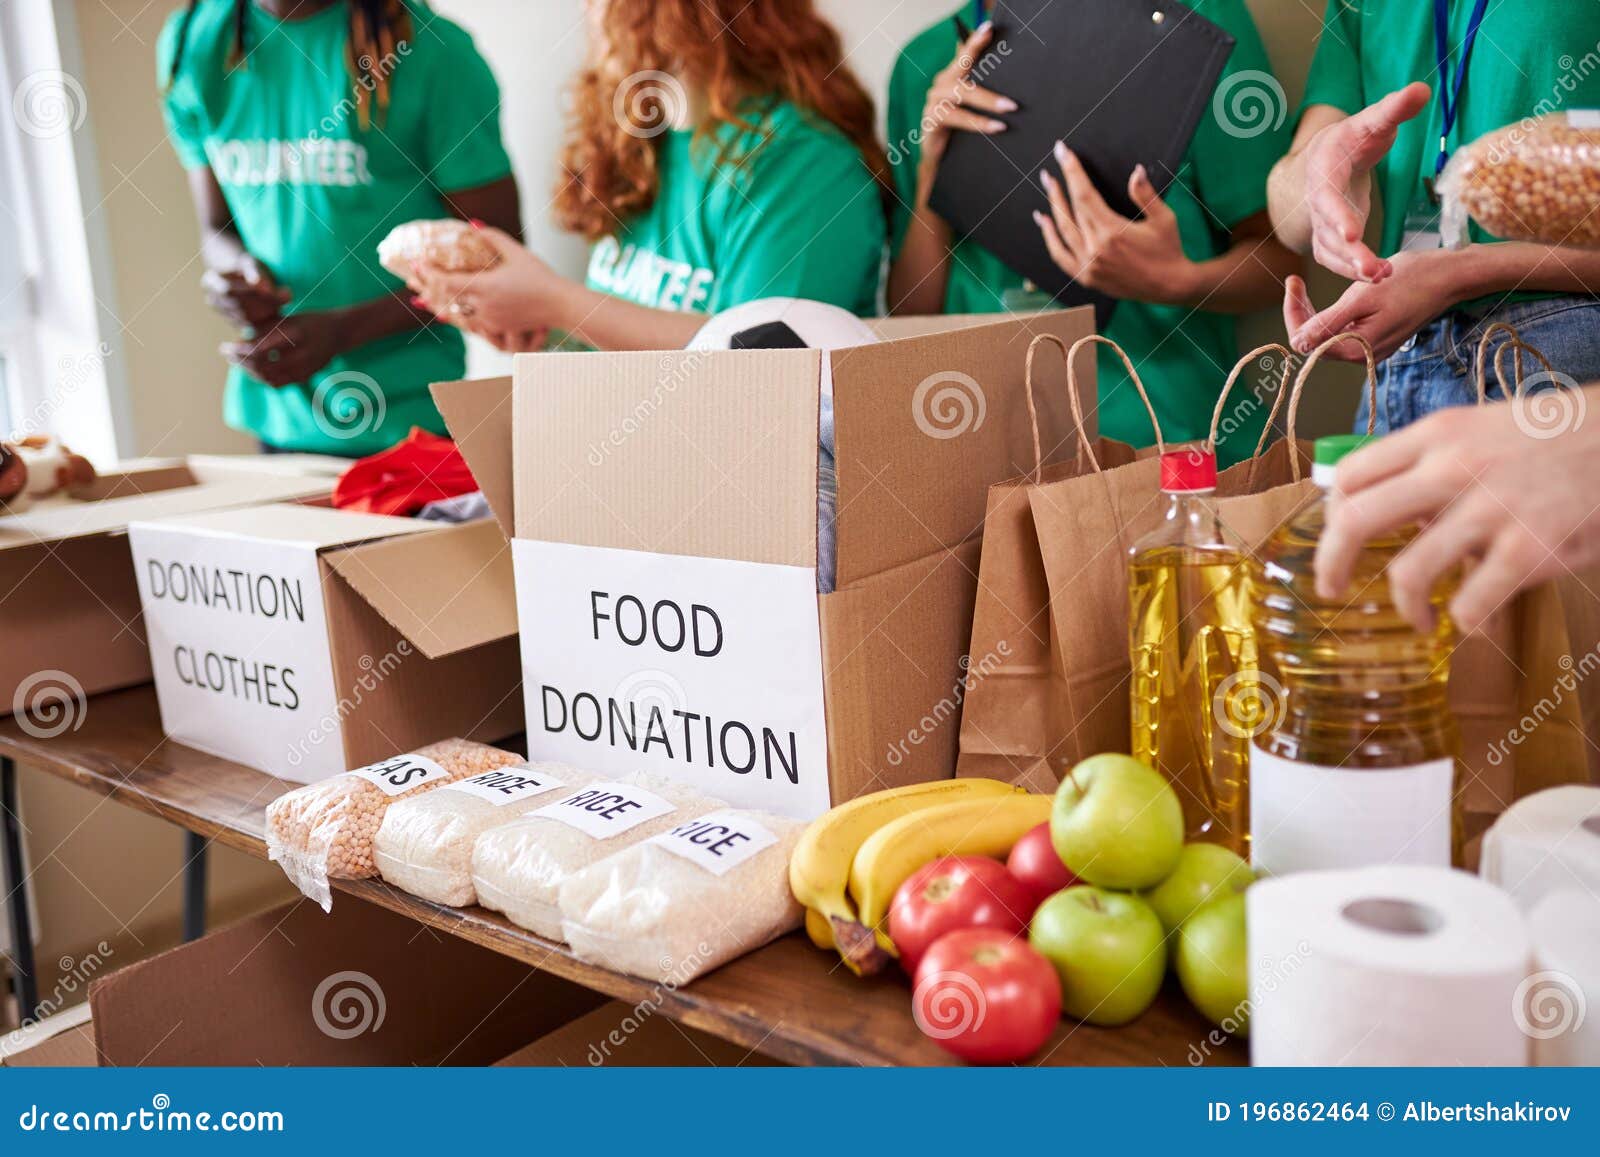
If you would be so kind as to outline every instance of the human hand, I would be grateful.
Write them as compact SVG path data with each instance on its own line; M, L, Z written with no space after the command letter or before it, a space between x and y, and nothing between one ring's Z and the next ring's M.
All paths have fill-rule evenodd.
M480 234L494 246L501 259L489 269L468 274L447 271L424 261L415 265L408 282L422 304L442 320L482 335L499 345L498 337L507 336L514 346L523 335L533 335L549 328L570 283L524 246L499 229L483 227Z
M1007 126L997 115L1018 111L1015 101L979 86L970 75L993 40L993 24L986 21L965 40L949 65L934 77L925 99L918 173L919 199L925 203L953 130L992 135L1006 131Z
M1426 108L1432 94L1428 85L1417 81L1357 113L1328 125L1311 138L1304 148L1305 195L1311 220L1313 257L1322 266L1353 281L1377 282L1391 275L1390 263L1379 259L1362 240L1370 212L1372 171L1393 145L1399 127Z
M245 254L232 270L207 269L200 282L208 305L243 330L261 329L279 317L282 308L292 297L289 291L277 285L270 272L255 257Z
M1447 311L1452 305L1470 295L1465 281L1457 275L1461 255L1443 250L1396 254L1391 263L1394 275L1375 283L1358 281L1350 285L1335 304L1318 313L1311 301L1304 280L1294 275L1285 281L1284 321L1292 348L1303 355L1336 334L1354 332L1367 340L1380 360L1389 356L1426 325ZM1364 352L1351 344L1341 344L1324 355L1333 360L1364 361Z
M1058 141L1054 151L1066 184L1045 170L1039 174L1050 203L1051 215L1036 212L1033 216L1054 263L1081 285L1117 298L1157 303L1179 303L1190 298L1194 265L1184 254L1176 215L1155 190L1142 164L1134 170L1128 185L1129 196L1144 214L1138 221L1123 216L1105 203L1077 156Z
M223 343L219 348L225 358L271 386L279 387L306 382L347 347L349 328L344 321L343 310L295 314L278 320L260 336L254 339Z
M1421 631L1433 628L1430 593L1440 576L1471 557L1482 560L1468 571L1448 610L1463 634L1474 630L1515 593L1564 572L1600 564L1600 515L1592 498L1600 488L1600 423L1581 421L1589 403L1600 404L1600 386L1570 391L1553 390L1498 403L1440 411L1345 458L1338 467L1328 524L1314 556L1318 595L1335 599L1347 588L1358 553L1369 539L1416 522L1425 527L1388 567L1389 589L1398 610Z

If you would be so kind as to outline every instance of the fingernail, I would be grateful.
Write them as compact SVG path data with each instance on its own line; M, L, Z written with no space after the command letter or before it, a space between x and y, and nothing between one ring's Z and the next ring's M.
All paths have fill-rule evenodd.
M413 307L420 308L427 308L428 304L422 296L415 295L410 298L410 303Z
M1047 189L1054 185L1054 179L1050 173L1046 170L1041 170L1039 174L1042 183Z
M1137 179L1144 180L1148 179L1146 167L1141 163L1136 166L1134 174Z
M987 121L987 131L992 134L1006 131L1007 125L1003 122L991 119Z
M981 23L975 31L975 33L983 33L992 29L992 20L987 19L982 23Z
M1019 107L1015 101L1005 97L999 97L997 101L997 107L1004 112L1013 112L1017 111Z
M1057 159L1064 164L1071 154L1062 141L1058 140L1053 147L1053 152Z
M468 220L469 225L474 229L481 229L485 226L482 220L476 218L472 218Z
M1043 226L1045 223L1046 219L1042 213L1036 210L1032 212L1032 216L1036 224Z

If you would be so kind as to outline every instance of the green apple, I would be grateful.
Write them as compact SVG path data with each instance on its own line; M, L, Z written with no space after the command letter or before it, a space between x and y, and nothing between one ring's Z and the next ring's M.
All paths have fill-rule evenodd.
M1249 1015L1249 978L1245 896L1240 892L1207 903L1191 914L1178 931L1175 954L1176 972L1183 990L1195 1007L1219 1027L1238 1035L1246 1035Z
M1069 771L1056 792L1051 817L1051 839L1063 863L1083 881L1109 889L1136 890L1155 886L1172 872L1183 849L1184 821L1179 797L1164 777L1145 764L1127 755L1101 754L1082 761Z
M1057 893L1045 901L1035 913L1029 931L1029 942L1053 963L1061 980L1063 1011L1090 1024L1110 1026L1128 1023L1147 1009L1160 990L1166 970L1167 954L1162 924L1146 902L1135 895L1080 884Z
M1169 935L1175 932L1189 915L1208 902L1234 892L1242 892L1256 877L1246 862L1231 850L1220 845L1207 843L1191 843L1183 847L1176 866L1167 877L1144 894Z

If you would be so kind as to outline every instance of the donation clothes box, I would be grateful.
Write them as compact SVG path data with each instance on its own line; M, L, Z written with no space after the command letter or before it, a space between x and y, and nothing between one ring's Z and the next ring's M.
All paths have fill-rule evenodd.
M504 537L491 519L460 525L276 503L245 510L138 523L129 529L163 725L169 738L294 782L313 782L443 738L458 736L492 742L522 730L512 567Z
M1043 333L1069 344L1092 332L1092 310L1080 309L1019 317L890 320L878 323L882 342L841 351L769 350L543 354L518 357L513 378L435 384L434 397L504 530L513 538L529 757L561 760L611 775L646 770L675 778L731 803L806 819L861 793L953 774L987 487L1013 476L1074 453L1065 364L1054 350L1036 359L1036 439L1024 384L1029 343ZM831 357L838 477L837 589L816 593L819 392L823 357ZM1077 368L1087 412L1094 412L1094 351L1083 350Z
M331 492L331 478L269 473L252 470L248 456L237 460L153 460L129 463L102 474L89 488L72 497L52 496L18 513L0 514L0 647L0 716L21 712L35 716L38 726L57 734L82 716L75 705L85 696L149 681L151 670L126 532L133 521L197 512L321 498Z

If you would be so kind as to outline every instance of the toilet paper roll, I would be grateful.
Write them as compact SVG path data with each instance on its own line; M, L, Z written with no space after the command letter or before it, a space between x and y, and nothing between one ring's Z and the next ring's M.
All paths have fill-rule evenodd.
M1577 888L1549 892L1533 908L1528 917L1537 970L1520 985L1517 1009L1522 1029L1533 1041L1533 1063L1542 1066L1600 1066L1600 896Z
M1249 1029L1253 1064L1281 1066L1469 1065L1518 1066L1528 1064L1529 1042L1513 1014L1513 998L1530 971L1531 949L1523 915L1503 892L1470 874L1445 868L1399 866L1302 873L1261 881L1246 891L1252 1007Z
M1526 912L1552 891L1578 887L1600 895L1600 787L1570 785L1546 789L1517 801L1495 821L1484 837L1479 871L1485 879L1505 889Z

